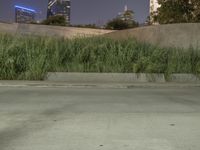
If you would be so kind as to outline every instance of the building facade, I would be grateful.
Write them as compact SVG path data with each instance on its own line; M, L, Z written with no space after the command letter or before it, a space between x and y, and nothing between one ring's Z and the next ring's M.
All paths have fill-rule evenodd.
M159 5L157 0L150 0L150 13L152 13L156 11L157 11L157 9L161 6Z
M119 12L118 14L118 18L124 21L132 21L130 22L134 21L134 12L131 10L129 10L127 5L125 5L124 10L123 12Z
M48 4L47 17L47 18L51 16L61 15L65 17L68 25L69 23L70 25L70 15L71 5L70 0L49 0Z
M154 23L153 24L157 24L158 23L154 22L153 17L153 16L157 11L157 9L161 6L158 4L158 0L150 0L150 10L149 8L150 12L150 22Z
M15 9L15 22L20 23L30 23L35 22L35 18L36 12L35 10L20 6L17 6L16 4Z

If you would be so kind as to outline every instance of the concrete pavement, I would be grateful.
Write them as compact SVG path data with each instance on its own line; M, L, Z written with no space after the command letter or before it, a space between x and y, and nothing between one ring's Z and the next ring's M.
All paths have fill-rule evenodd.
M17 86L0 86L0 150L102 150L193 150L200 150L200 87L165 87L161 86L153 87L132 87L131 89L121 88L120 89L91 87L86 88L82 87L76 88L51 87Z

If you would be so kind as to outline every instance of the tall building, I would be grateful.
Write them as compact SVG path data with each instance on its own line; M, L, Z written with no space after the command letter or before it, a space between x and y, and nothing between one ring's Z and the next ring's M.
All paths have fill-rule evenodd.
M158 23L154 22L153 17L153 16L157 11L157 9L161 6L158 4L158 0L150 0L150 22L154 23L153 24L157 24Z
M118 18L120 18L120 19L125 21L129 20L133 21L134 19L134 12L131 10L129 10L127 5L125 5L124 10L123 12L119 12L118 14Z
M156 11L157 11L157 9L161 6L159 5L157 0L150 0L150 13L152 13Z
M61 15L65 17L68 24L70 24L70 11L71 7L70 0L49 0L48 5L47 18L51 16Z
M16 4L15 9L15 22L20 23L30 23L35 21L35 19L36 11L32 9L20 6L17 6Z

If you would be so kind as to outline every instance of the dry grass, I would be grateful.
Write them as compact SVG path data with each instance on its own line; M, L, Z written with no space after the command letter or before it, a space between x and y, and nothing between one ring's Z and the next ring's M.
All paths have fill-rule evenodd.
M171 49L159 48L151 45L139 43L132 39L117 41L106 38L99 37L89 38L80 38L68 40L61 38L42 37L34 36L16 36L1 34L0 37L0 79L10 79L43 80L47 72L61 71L72 72L118 72L123 73L127 72L146 73L164 73L168 75L172 73L193 73L195 74L200 73L200 50L191 48L187 50L177 49Z

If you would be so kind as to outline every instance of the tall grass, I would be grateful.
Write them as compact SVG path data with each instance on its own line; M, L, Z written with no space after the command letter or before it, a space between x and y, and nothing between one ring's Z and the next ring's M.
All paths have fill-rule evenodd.
M139 43L132 39L122 41L118 41L100 37L86 38L80 38L69 40L61 38L57 38L33 36L27 36L0 34L0 79L8 79L15 80L13 79L43 80L47 72L61 71L70 72L119 72L123 73L127 72L144 73L164 73L168 75L172 73L193 73L195 74L200 73L200 49L195 49L191 48L187 50L167 48L160 48L147 44Z

